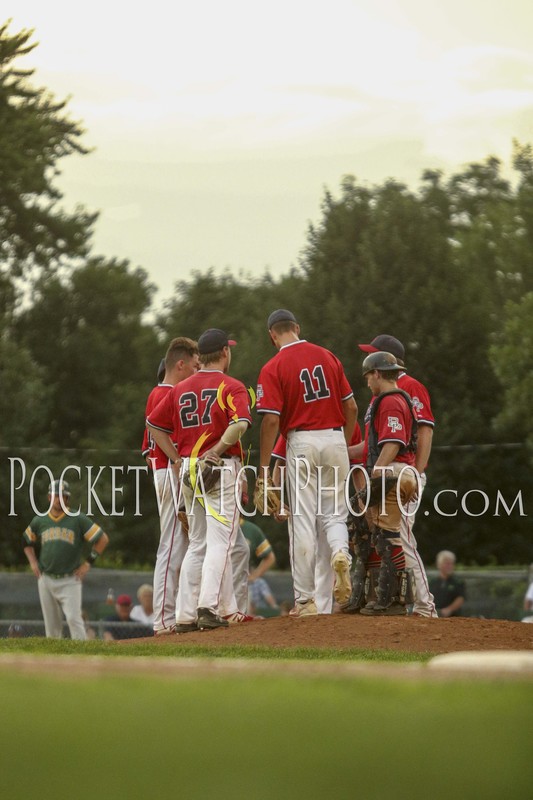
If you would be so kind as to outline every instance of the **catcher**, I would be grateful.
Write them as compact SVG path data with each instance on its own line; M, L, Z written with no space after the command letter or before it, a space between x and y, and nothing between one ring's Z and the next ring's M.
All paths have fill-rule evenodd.
M189 546L181 568L176 610L176 632L181 633L227 626L239 614L234 594L230 555L238 532L239 517L237 503L239 473L242 465L240 438L251 423L249 396L245 385L227 374L231 361L231 347L236 344L221 329L208 329L198 340L201 369L189 378L176 385L148 417L147 423L156 442L172 460L183 477L183 494L189 519ZM169 433L174 435L181 458L176 458ZM223 608L224 618L218 613Z
M408 604L413 602L410 577L405 567L405 558L400 539L401 509L416 493L418 486L418 474L414 466L415 462L417 424L410 397L398 387L396 382L400 368L394 356L385 352L375 352L364 359L362 371L373 397L365 416L365 441L349 449L350 458L361 457L371 478L366 520L351 521L352 541L357 558L350 601L344 611L372 616L404 615ZM365 489L356 494L356 499L365 503L367 493Z

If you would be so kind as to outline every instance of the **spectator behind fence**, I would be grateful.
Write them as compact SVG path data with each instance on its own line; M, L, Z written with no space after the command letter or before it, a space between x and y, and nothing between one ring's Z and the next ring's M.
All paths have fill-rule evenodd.
M26 634L23 628L19 623L13 623L9 626L7 634L7 638L24 638Z
M24 552L36 578L40 602L44 620L46 637L62 639L63 627L62 612L65 616L72 639L85 640L87 636L82 614L82 582L92 565L105 549L109 541L107 536L94 521L81 513L67 514L70 502L70 491L67 482L57 480L50 484L48 495L50 510L45 516L35 516L23 534L25 543ZM84 560L83 552L88 545L92 548ZM36 547L39 552L38 558L35 552Z
M104 640L109 641L136 638L149 636L153 634L153 630L131 619L132 601L130 596L126 594L122 594L117 597L115 605L115 614L107 618L103 636Z
M131 620L138 622L141 624L152 628L154 621L153 594L154 593L153 586L148 584L142 584L137 591L137 596L139 603L132 608L130 615Z
M430 586L430 591L434 595L436 608L440 617L460 616L461 612L466 596L466 592L465 583L456 576L454 572L456 561L456 557L454 553L450 551L444 550L438 553L436 559L436 565L439 572L439 576L431 581Z

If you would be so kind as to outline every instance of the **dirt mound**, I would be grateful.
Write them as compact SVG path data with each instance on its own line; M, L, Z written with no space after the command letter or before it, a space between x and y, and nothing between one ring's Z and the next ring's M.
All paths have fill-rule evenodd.
M442 653L473 650L533 650L533 625L517 622L469 618L429 619L409 617L370 618L358 615L335 614L303 618L278 617L234 625L210 631L123 641L116 644L127 645L142 641L151 643L156 647L179 644L187 645L198 644L215 648L239 645L270 646L280 648L370 649L391 650L418 653Z

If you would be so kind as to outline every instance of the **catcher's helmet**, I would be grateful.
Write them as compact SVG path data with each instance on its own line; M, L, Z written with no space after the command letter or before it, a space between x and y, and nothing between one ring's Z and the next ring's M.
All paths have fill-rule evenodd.
M65 481L55 480L49 486L49 492L48 490L49 496L63 494L61 495L70 497L70 491L69 484Z
M395 356L390 353L382 351L378 351L369 355L364 359L362 367L362 375L364 376L373 370L386 371L400 370L401 368L396 359Z

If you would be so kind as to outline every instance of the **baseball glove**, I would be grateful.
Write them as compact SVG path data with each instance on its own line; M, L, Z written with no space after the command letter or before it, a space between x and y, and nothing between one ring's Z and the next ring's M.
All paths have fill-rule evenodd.
M223 459L213 454L209 454L197 459L192 468L195 475L195 487L199 485L200 490L207 494L219 483L221 476L221 469L224 465ZM185 473L183 480L184 484L193 489L191 477L191 469Z
M188 537L189 531L189 522L187 514L185 511L179 511L177 515L179 521L181 525L182 532Z
M367 487L360 489L354 496L356 500L360 500L364 506L368 501L368 506L371 507L379 504L382 500L397 484L398 478L390 475L385 477L384 482L381 475L370 478L370 490L368 500L367 497Z
M254 496L254 502L258 512L262 515L266 514L273 515L279 512L280 508L280 499L279 490L274 489L270 477L266 481L259 476L256 481Z

